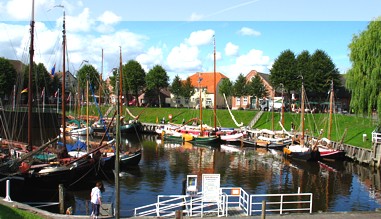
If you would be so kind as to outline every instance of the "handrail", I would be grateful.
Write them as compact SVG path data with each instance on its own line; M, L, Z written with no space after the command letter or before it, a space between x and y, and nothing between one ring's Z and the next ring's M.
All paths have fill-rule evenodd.
M262 201L271 198L279 198L279 201L266 201L266 212L278 212L282 215L285 211L290 212L309 211L307 212L312 213L312 201L313 193L293 193L291 194L266 194L250 195L250 206L249 215L252 215L252 213L257 213L262 212ZM297 200L285 200L285 197L293 197ZM308 201L301 199L305 196L309 197ZM254 201L254 198L260 198L260 201ZM293 205L297 205L299 206L293 209ZM260 207L256 209L252 209L256 206ZM308 204L308 207L301 207ZM275 207L279 206L279 208Z
M282 214L285 212L292 212L307 211L312 214L312 193L306 193L276 194L253 194L249 195L246 191L239 187L220 187L220 197L218 202L203 202L202 192L200 192L195 195L158 195L156 203L136 208L135 207L134 216L147 216L166 217L173 216L177 210L181 210L189 216L203 216L203 214L208 212L217 213L218 216L228 216L228 208L235 207L242 209L247 216L251 216L254 213L262 212L262 200L271 199L271 201L267 201L266 206L266 212L278 212ZM255 208L259 205L259 209Z

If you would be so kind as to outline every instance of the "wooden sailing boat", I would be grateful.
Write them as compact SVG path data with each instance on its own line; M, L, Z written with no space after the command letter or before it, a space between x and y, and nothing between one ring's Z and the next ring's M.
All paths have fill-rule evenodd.
M305 139L304 132L304 115L305 111L304 100L305 99L304 82L302 78L301 100L301 126L302 132L300 138L300 144L296 145L291 145L283 148L283 152L285 156L294 159L296 159L308 161L315 161L320 159L320 153L318 147L316 147L316 145L312 148L304 144Z
M281 119L280 124L282 128L282 130L280 130L276 131L274 127L274 113L275 95L275 91L273 92L272 101L272 130L268 130L266 129L260 130L258 134L257 135L256 142L256 146L269 148L280 149L281 149L286 146L292 144L292 135L287 132L284 128L284 110L283 91L282 94L282 100Z
M249 137L243 140L243 142L250 145L254 145L259 147L263 147L275 149L281 149L286 146L292 144L292 134L288 133L284 128L284 113L283 88L282 90L282 98L281 117L281 121L279 121L280 127L281 125L282 130L274 130L274 108L275 98L274 96L275 92L273 92L272 99L272 130L265 129L257 130L246 130Z
M336 149L332 147L331 138L332 126L333 106L334 94L333 79L331 83L330 96L330 102L329 117L328 138L323 138L319 140L318 139L317 146L319 149L321 158L326 159L337 160L341 160L345 158L345 151L340 149Z
M124 117L122 117L121 122L122 123L120 126L120 132L125 134L128 133L141 133L142 129L143 131L143 126L139 120L138 121L139 116L134 116L129 112L127 108L126 109L126 110L130 115L133 119L126 121L125 122ZM120 102L120 111L122 114L123 110L123 105L122 101L123 93L123 79L122 81L123 75L122 57L122 53L121 48L120 46L120 66L119 68L120 90L119 98Z
M199 127L190 127L184 126L179 129L173 131L169 129L162 131L162 138L165 140L181 142L190 142L198 144L204 144L208 145L211 144L220 143L221 137L216 135L216 94L217 96L216 89L216 54L215 39L214 41L214 130L206 130L205 125L203 128L202 111L202 89L201 82L202 80L200 72L198 81L199 85L199 118L197 119L200 123Z

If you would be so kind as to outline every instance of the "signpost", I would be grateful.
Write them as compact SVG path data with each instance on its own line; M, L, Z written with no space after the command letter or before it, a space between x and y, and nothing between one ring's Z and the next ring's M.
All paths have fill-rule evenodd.
M202 186L203 198L203 202L219 202L220 188L220 174L203 174L202 177Z

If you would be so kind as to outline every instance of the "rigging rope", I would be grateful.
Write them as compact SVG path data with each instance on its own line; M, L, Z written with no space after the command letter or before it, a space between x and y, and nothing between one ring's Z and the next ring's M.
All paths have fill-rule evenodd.
M282 129L287 135L292 137L293 135L288 132L283 126L280 120L279 123L279 124Z
M228 108L229 113L231 116L234 122L237 127L242 127L243 125L242 121L239 125L237 122L234 116L231 111L227 102L227 100L225 95L223 92L223 94L227 108Z

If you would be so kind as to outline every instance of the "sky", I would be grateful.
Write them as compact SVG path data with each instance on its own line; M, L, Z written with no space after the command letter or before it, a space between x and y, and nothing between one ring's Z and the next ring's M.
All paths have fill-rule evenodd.
M345 73L351 66L348 47L353 37L365 31L369 22L381 15L381 1L377 0L216 0L194 0L190 1L168 0L142 0L138 1L124 0L63 0L35 0L34 14L35 26L34 36L35 62L44 64L49 71L56 64L56 71L62 69L62 30L63 16L65 12L67 45L67 67L74 74L86 60L101 73L105 80L111 73L112 69L119 66L121 49L123 63L133 60L138 61L147 72L156 65L162 65L172 81L177 74L183 79L197 72L214 72L214 50L216 54L216 71L223 73L234 82L239 74L247 75L251 70L267 73L278 56L285 50L289 49L297 55L306 49L311 54L318 49L325 50L341 73ZM0 0L0 57L28 62L30 39L30 23L32 15L32 0ZM103 68L102 65L102 48L103 50Z

